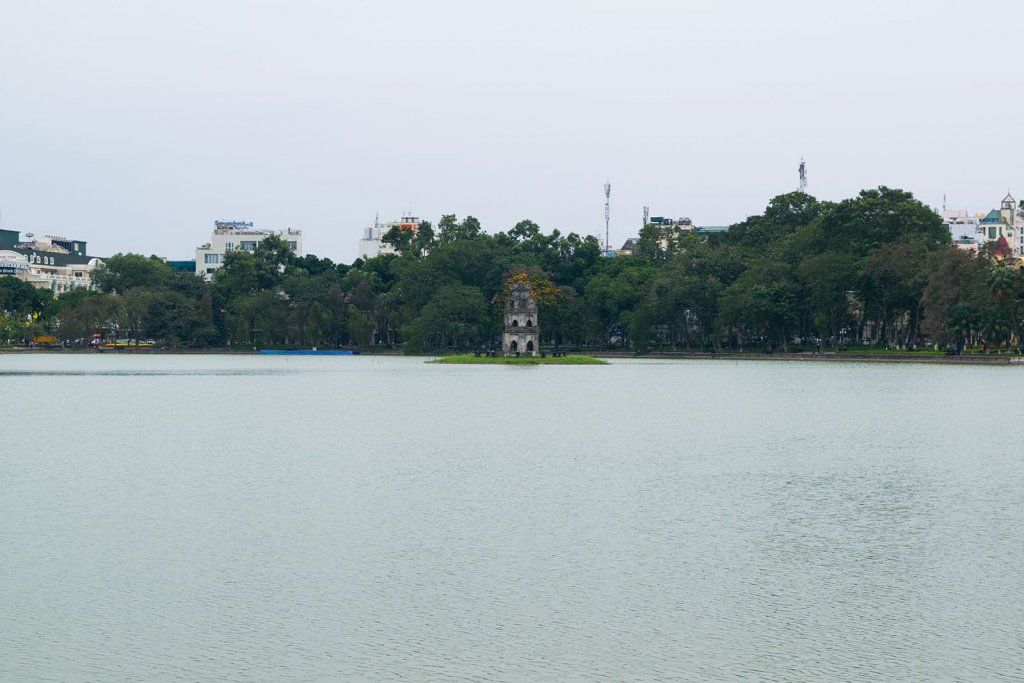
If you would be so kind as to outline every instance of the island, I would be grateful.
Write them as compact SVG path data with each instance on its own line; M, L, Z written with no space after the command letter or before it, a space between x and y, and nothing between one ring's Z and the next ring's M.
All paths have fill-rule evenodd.
M607 361L595 357L583 355L549 355L521 356L483 355L466 354L443 356L433 359L427 362L438 364L511 365L608 365Z

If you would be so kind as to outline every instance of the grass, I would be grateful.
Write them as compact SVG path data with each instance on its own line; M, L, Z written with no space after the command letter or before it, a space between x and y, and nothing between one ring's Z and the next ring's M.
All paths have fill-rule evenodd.
M507 357L501 356L491 357L466 354L462 355L443 356L430 361L431 363L444 364L502 365L607 365L606 361L589 356L573 355L556 357L548 356L543 358L536 356Z
M894 348L888 349L883 346L858 346L849 346L845 349L841 350L825 349L843 355L901 355L940 356L947 355L945 351L941 350L936 350L930 346L921 347L913 351Z

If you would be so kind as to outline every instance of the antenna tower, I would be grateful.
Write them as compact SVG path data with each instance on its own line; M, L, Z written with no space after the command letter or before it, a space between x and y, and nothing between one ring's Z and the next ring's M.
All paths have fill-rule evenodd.
M808 182L807 176L806 163L802 157L800 163L798 170L799 176L799 191L805 194Z
M610 251L610 237L609 233L610 215L610 200L611 186L610 182L606 182L604 186L605 201L604 212L606 228L605 255L607 255Z
M646 227L649 224L650 210L649 206L643 206L643 223L642 227Z

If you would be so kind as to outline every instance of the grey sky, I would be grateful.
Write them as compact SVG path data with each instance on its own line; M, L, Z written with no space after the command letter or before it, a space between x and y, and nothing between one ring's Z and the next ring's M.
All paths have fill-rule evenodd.
M359 233L378 213L386 220L408 211L434 222L444 213L477 215L488 232L507 229L524 217L564 232L603 233L603 182L612 181L612 241L618 243L638 230L644 204L656 215L691 216L697 224L726 224L761 211L770 197L796 188L798 159L807 158L812 195L835 200L881 184L909 189L925 202L979 211L995 207L1008 188L1024 195L1024 168L1020 167L1024 94L1015 40L1024 22L1024 4L1017 1L617 1L418 2L414 1L10 1L0 4L0 203L2 227L88 239L93 253L132 251L184 258L209 237L213 219L249 219L264 228L303 228L306 251L348 262L355 257Z

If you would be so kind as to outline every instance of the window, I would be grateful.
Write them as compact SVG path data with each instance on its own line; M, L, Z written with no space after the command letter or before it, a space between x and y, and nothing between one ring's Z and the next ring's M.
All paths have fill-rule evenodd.
M225 245L225 251L228 252L233 251L235 246L233 242L226 242Z
M511 326L514 327L518 327L518 320L514 319L513 318Z
M255 251L257 245L257 241L240 241L240 249L247 251Z
M215 269L213 268L206 268L206 272L207 274L211 274L213 273Z
M207 264L219 264L220 260L220 254L204 254L204 262Z
M289 247L293 252L297 252L297 241L289 241L288 243Z
M533 325L532 319L528 319L526 323L527 328L528 327L532 327Z

